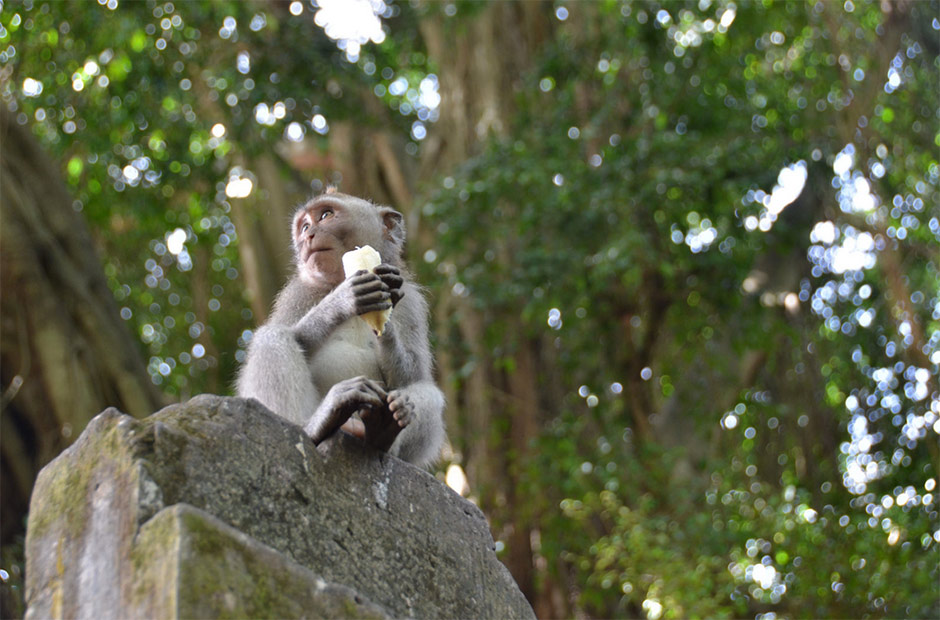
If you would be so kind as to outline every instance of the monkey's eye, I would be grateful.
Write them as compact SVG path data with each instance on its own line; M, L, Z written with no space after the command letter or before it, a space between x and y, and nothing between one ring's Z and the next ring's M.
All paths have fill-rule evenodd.
M302 227L302 233L305 233L310 228L310 224L308 223L304 223Z
M318 219L320 221L322 221L328 217L333 215L334 214L333 210L329 209L325 209L320 215Z

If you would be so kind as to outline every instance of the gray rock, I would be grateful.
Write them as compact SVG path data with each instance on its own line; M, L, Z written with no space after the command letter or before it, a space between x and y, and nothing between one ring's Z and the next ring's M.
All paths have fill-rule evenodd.
M344 434L315 447L299 428L277 417L255 401L205 395L138 421L111 408L93 419L79 440L41 471L33 493L26 540L26 579L27 617L127 618L134 617L323 617L533 618L533 611L496 555L484 514L426 472L387 455L369 451Z
M309 570L206 513L186 504L177 504L161 511L141 527L132 550L131 562L135 569L131 608L120 617L245 618L334 618L345 617L387 619L388 615L383 609L366 601L350 588L329 584Z

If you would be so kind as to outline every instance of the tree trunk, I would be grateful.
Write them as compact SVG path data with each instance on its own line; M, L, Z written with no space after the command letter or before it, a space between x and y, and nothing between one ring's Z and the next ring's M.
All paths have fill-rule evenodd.
M454 311L461 317L458 330L472 366L456 394L452 395L448 406L457 408L458 424L449 426L449 436L484 510L489 514L496 537L504 537L508 549L503 559L530 603L549 615L562 613L537 589L532 544L532 517L523 479L530 453L528 446L540 427L536 379L543 370L534 351L535 343L523 336L521 326L504 346L512 349L515 368L500 376L493 356L484 343L487 317L466 300L441 291L435 301L440 308L435 315L442 318ZM488 138L508 136L515 113L516 96L542 42L550 33L552 5L543 3L490 3L471 17L460 19L447 18L435 4L428 5L419 26L430 58L440 69L441 115L425 142L420 178L427 179L448 172L480 151ZM460 376L465 359L444 355L438 360L442 377ZM426 227L414 231L421 249L435 247L434 232ZM439 340L446 343L447 325L437 325ZM495 319L518 325L515 314ZM500 437L496 428L510 428L509 437Z
M150 379L138 348L125 326L101 268L89 230L81 214L76 211L56 165L44 154L26 127L16 124L6 111L0 109L0 213L3 222L0 227L2 296L0 300L0 373L2 377L2 479L2 531L0 539L5 544L22 531L32 486L38 470L74 440L92 417L110 405L140 417L160 408L163 398Z
M510 473L516 484L506 490L512 522L512 529L507 546L509 553L508 562L521 590L534 605L536 601L535 578L532 543L533 515L525 492L519 489L518 480L524 477L530 454L530 444L537 434L539 411L537 357L536 353L537 343L534 339L520 337L517 348L513 355L515 367L507 378L511 402L510 447ZM515 332L522 335L525 329L520 320L516 319Z

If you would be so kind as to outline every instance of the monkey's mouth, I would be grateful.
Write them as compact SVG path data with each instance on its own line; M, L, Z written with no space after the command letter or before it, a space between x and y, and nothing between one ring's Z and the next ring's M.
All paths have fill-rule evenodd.
M310 258L319 253L332 251L334 249L332 247L322 246L318 246L314 247L309 247L304 250L305 260Z
M318 272L322 267L321 263L327 262L328 263L332 262L331 256L333 253L334 248L326 246L317 246L313 247L307 247L303 249L301 255L303 264L308 268Z

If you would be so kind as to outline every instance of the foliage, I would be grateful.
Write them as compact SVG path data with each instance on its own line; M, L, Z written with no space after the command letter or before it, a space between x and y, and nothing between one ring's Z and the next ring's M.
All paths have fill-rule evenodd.
M486 316L487 344L495 357L525 335L505 332L507 318L520 311L527 336L543 338L564 368L569 395L560 406L544 403L552 417L529 470L528 500L537 517L542 556L570 560L583 606L598 616L700 617L778 614L803 616L936 615L938 608L936 468L938 418L938 296L937 21L926 29L936 5L918 5L902 24L876 3L700 3L601 4L568 14L521 97L514 132L444 180L423 211L439 222L440 242L424 274L469 300ZM663 453L637 423L635 410L645 400L665 425L656 440L673 446ZM683 471L683 467L712 472L704 481ZM879 48L881 39L897 42L898 48ZM675 445L684 438L706 446Z
M520 343L535 341L543 358L542 426L516 498L533 526L539 583L561 582L581 613L602 617L938 616L938 504L940 265L937 3L703 1L556 3L551 37L525 79L510 132L431 186L420 211L438 233L419 270L435 296L459 299L437 344L465 370L485 361L511 375ZM147 351L153 378L172 396L226 388L253 318L240 281L244 270L232 209L239 183L256 182L251 163L301 136L328 153L330 124L343 120L395 128L414 152L435 115L416 101L433 60L422 49L419 25L432 11L425 5L390 4L383 16L388 36L382 44L342 50L311 21L307 3L204 2L46 3L29 0L0 10L0 58L4 101L61 162L77 203L96 231L111 287ZM471 313L482 318L484 361L456 329ZM481 3L457 2L442 9L460 27L486 12ZM504 414L480 441L500 442L513 420ZM283 177L301 193L310 187L280 161ZM498 533L514 516L486 506ZM464 372L443 379L463 388Z
M349 118L361 123L377 122L359 102L363 92L402 114L381 116L407 136L419 111L414 92L424 58L405 37L401 43L391 40L351 58L307 16L290 14L288 5L245 2L34 2L4 6L0 19L0 60L11 78L4 81L3 97L21 124L29 122L49 151L63 162L65 175L76 198L75 208L84 212L97 234L106 273L123 313L147 349L152 380L173 396L225 390L243 350L233 351L231 345L254 321L240 281L243 274L231 204L258 180L250 168L256 155L276 153L277 145L307 139L325 151L330 123ZM392 6L385 15L391 25L407 20ZM304 182L295 183L297 202L312 188Z

